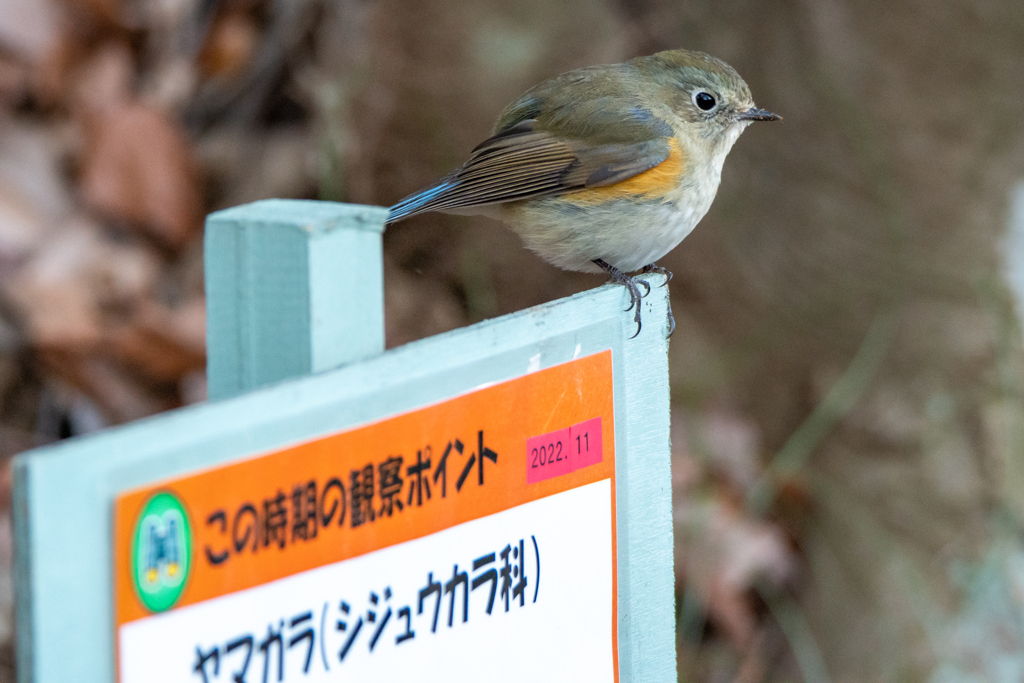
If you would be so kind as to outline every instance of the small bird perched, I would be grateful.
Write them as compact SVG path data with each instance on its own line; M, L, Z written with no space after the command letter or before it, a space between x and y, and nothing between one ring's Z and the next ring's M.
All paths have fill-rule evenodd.
M718 189L724 159L742 131L753 121L781 120L780 116L755 106L748 86L731 66L704 53L673 49L619 64L594 66L564 73L529 90L500 113L492 136L475 148L466 164L430 187L407 197L389 209L389 224L428 211L485 215L502 221L521 236L526 246L554 265L569 271L605 272L628 289L638 335L641 326L640 299L651 291L647 281L627 274L634 271L672 274L654 263L684 239L707 212ZM669 310L670 332L675 328Z

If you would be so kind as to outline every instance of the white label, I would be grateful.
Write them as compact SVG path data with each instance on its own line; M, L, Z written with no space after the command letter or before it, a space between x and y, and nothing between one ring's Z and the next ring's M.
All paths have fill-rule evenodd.
M614 598L610 480L604 480L529 503L421 538L215 599L127 623L119 629L120 683L203 682L247 683L344 681L473 682L571 681L614 682L612 605Z

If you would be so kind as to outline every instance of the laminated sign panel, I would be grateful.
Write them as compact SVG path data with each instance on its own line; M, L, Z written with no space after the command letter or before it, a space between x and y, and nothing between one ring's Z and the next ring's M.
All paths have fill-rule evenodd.
M113 567L116 670L120 683L275 681L501 681L546 680L617 681L616 482L612 352L604 351L506 381L494 383L432 405L251 457L119 493L113 511Z

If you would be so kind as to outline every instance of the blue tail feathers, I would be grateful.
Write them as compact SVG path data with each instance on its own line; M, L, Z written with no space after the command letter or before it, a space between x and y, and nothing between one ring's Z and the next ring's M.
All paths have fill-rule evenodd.
M436 185L409 196L390 207L387 223L401 220L417 213L430 210L429 204L454 186L453 182L443 181Z

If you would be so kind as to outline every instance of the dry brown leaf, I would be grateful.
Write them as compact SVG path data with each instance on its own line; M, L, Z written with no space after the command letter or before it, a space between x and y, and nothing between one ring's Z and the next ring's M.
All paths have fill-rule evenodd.
M762 468L760 449L760 434L756 424L751 420L731 411L722 409L714 409L702 416L700 430L702 439L713 467L737 492L744 495L760 476Z
M95 348L102 344L110 315L122 315L136 307L141 300L150 296L159 270L159 261L155 255L137 246L112 242L106 238L98 227L83 219L76 219L61 226L12 277L4 281L3 294L20 315L27 340L31 346L75 350Z
M105 110L118 107L131 99L131 90L135 64L130 48L123 42L111 41L90 52L89 58L83 64L79 64L75 76L72 107L79 116L87 119L101 114Z
M206 42L200 54L199 61L205 77L232 77L243 71L250 62L257 49L260 36L256 24L248 15L238 12L229 12L218 17L209 31Z
M170 309L153 301L161 261L149 247L111 240L100 228L81 218L61 225L3 284L2 294L18 315L27 341L48 373L93 399L111 422L123 422L179 405L178 384L189 375L201 370L205 363L205 305L199 296Z
M178 390L181 401L183 405L188 405L206 401L208 398L208 385L205 370L200 371L198 370L185 375L178 384Z
M131 40L132 36L122 17L122 9L119 0L0 0L10 2L34 2L49 8L46 18L50 21L47 27L48 39L34 52L28 62L33 67L32 88L38 102L45 106L69 106L68 99L80 80L80 71L96 50L96 46L116 40L123 41Z
M205 356L182 346L172 337L162 331L134 325L127 325L110 331L107 335L108 349L115 359L136 373L154 381L177 381L190 372L203 367L205 362Z
M35 99L44 107L67 106L67 96L72 92L71 85L75 71L86 57L88 47L87 43L69 29L62 27L59 37L48 51L33 63L30 86Z
M16 120L0 119L0 273L5 273L29 257L43 242L56 224L71 211L71 200L61 173L60 162L62 147L55 127L24 123Z
M53 48L58 36L59 10L51 0L0 0L0 43L4 48L29 63L37 61Z
M106 32L104 33L119 32L126 28L120 0L61 0L61 4L68 21L78 24L79 31Z
M673 450L674 518L676 525L676 572L678 581L692 587L700 597L712 622L720 629L737 650L745 651L751 644L759 623L751 596L757 582L763 580L778 585L789 581L796 571L797 559L782 530L774 524L746 515L743 505L749 487L761 474L758 432L752 423L734 412L716 408L695 417L678 408L673 414Z
M742 651L748 648L757 624L756 614L749 596L745 591L714 578L700 590L711 621L721 630L736 649Z
M201 185L189 141L180 126L155 108L135 101L119 101L85 116L86 147L81 168L81 192L88 205L102 214L137 227L175 249L183 247L200 229L202 216Z
M27 199L8 184L0 180L0 269L8 268L25 258L35 247L45 233L47 225L40 213Z
M53 374L93 399L111 423L123 423L176 407L181 403L176 397L155 396L139 383L138 379L111 361L96 354L93 348L84 353L52 348L41 348L36 351L36 356L45 370Z
M167 326L170 336L185 348L195 353L205 357L206 347L206 309L204 296L199 295L171 309L163 309ZM142 316L143 320L147 320L148 316L144 312Z
M18 309L23 325L23 329L30 344L40 346L75 347L95 345L102 337L98 307L86 281L87 277L83 257L88 260L89 243L86 236L77 231L73 231L54 240L54 248L43 249L7 282L4 291L7 299Z
M73 104L74 111L82 126L84 141L80 170L80 190L87 204L102 215L137 228L166 246L177 249L185 245L200 229L202 213L202 188L190 141L180 125L155 106L137 100L130 92L134 65L131 53L123 43L113 42L106 45L82 68Z
M677 503L675 510L675 522L683 528L677 535L676 568L680 581L686 581L696 589L707 609L711 619L739 650L746 647L756 627L756 618L750 595L758 580L764 580L776 585L782 585L794 577L797 566L795 554L782 531L773 524L744 516L742 510L728 501L729 496L715 496L708 500Z
M203 368L205 364L205 306L203 301L197 299L178 308L171 310L150 301L144 302L130 322L113 328L108 332L105 347L117 360L153 381L166 382L179 382L190 373Z
M0 54L0 104L6 109L12 108L24 99L29 90L30 78L30 69L25 63L19 60L13 59L6 55Z

